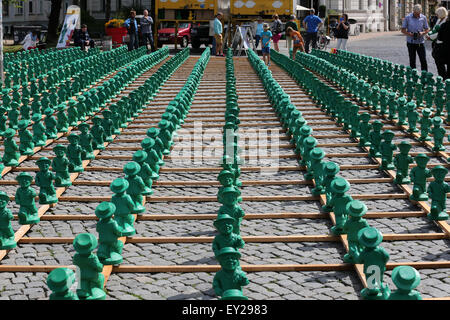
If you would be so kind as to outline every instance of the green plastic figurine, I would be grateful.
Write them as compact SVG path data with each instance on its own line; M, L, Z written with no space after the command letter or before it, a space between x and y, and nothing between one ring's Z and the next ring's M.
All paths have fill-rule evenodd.
M421 134L419 138L420 141L430 141L432 137L429 137L430 130L432 123L431 118L430 120L431 110L428 108L426 108L422 110L422 117L418 120L421 125Z
M77 294L80 300L103 300L107 297L103 290L104 284L104 275L102 274L103 266L96 255L93 252L98 244L97 240L94 235L87 233L80 234L74 239L73 244L76 253L73 258L73 264L77 266L79 276L78 280L79 284L79 288L77 290Z
M385 130L382 135L383 141L380 146L380 147L382 162L380 169L385 170L391 170L395 169L395 167L392 163L393 159L393 151L397 149L397 147L392 141L394 137L394 133L390 130Z
M324 185L323 184L324 169L325 163L321 160L323 159L325 155L324 151L320 148L314 148L310 153L311 164L311 168L313 173L315 183L315 187L311 191L313 195L319 195L323 193L325 193Z
M69 172L69 161L66 156L66 147L59 144L54 147L53 150L55 153L56 157L53 158L52 163L52 170L55 171L55 187L67 187L72 185Z
M225 187L222 191L220 197L223 205L220 208L218 214L226 214L230 216L234 219L233 232L238 235L240 234L240 225L243 218L245 214L242 208L238 204L239 200L240 192L237 188L233 186L234 187Z
M226 247L221 249L217 255L217 258L221 266L221 270L216 273L213 280L213 287L214 291L217 296L223 296L226 291L231 289L238 290L242 292L242 287L248 285L249 283L245 273L240 269L239 264L239 259L241 255L237 249L230 247Z
M367 211L365 204L358 200L353 200L346 205L346 210L348 214L349 218L345 223L343 228L344 232L347 236L349 251L344 257L344 262L349 263L357 263L359 255L362 251L363 248L359 242L358 237L358 232L362 229L369 226L366 220L362 218Z
M79 136L79 142L81 149L82 147L81 159L84 160L90 160L95 159L95 156L93 152L93 137L89 131L89 124L85 123L81 123L78 127L81 132Z
M216 235L213 241L212 248L216 257L222 248L227 247L232 247L237 250L244 247L245 243L242 239L240 235L233 233L233 226L235 223L235 219L227 214L219 214L214 222L215 227L220 234Z
M433 120L433 127L431 131L433 135L434 145L432 149L434 152L445 151L445 147L443 144L443 140L445 136L446 132L445 128L442 127L443 120L439 117L434 117Z
M134 221L135 219L133 215L134 207L134 203L130 196L126 192L129 186L129 184L127 180L121 178L117 178L111 183L110 188L114 194L111 198L111 203L115 205L116 209L115 211L114 218L118 225L120 231L123 236L129 236L133 235L137 232L134 227Z
M219 173L218 178L218 179L221 184L221 188L220 186L218 192L217 196L218 202L221 203L223 202L222 197L222 193L225 187L233 187L234 185L234 177L235 179L234 173L228 170L223 170Z
M140 168L140 170L138 174L142 179L145 185L144 192L143 190L142 195L152 195L153 193L152 189L151 189L153 182L152 178L153 176L153 172L150 167L145 161L147 157L147 153L146 152L142 150L137 150L133 155L133 161L134 161L139 164Z
M125 177L129 184L127 191L134 203L134 208L133 213L140 214L146 211L143 205L144 199L142 194L145 190L145 184L141 177L137 175L141 169L139 164L133 161L128 163L124 166L123 170L126 176Z
M370 147L371 145L370 150L369 152L371 157L377 158L381 156L380 147L382 139L382 135L381 130L383 126L382 122L378 120L375 120L371 125L371 126L373 130L369 133Z
M389 255L385 249L379 245L382 241L383 238L381 233L375 228L368 227L361 229L358 233L358 240L361 246L364 248L358 257L357 262L363 264L363 268L368 287L363 289L360 296L367 300L386 300L389 296L390 292L389 287L385 284L383 284L383 276L386 269L386 264L389 260Z
M407 114L408 122L408 127L409 125L408 132L411 133L417 132L419 131L416 127L417 121L419 118L419 114L416 109L416 104L413 102L409 102L406 106L408 110Z
M101 124L103 119L98 116L95 116L92 120L94 124L91 128L91 134L93 137L93 148L96 149L100 150L104 150L105 148L104 144L106 135L105 136L105 131Z
M71 270L67 268L59 268L52 270L49 274L47 278L47 284L49 288L52 292L50 295L50 300L79 300L75 293L70 291L70 289L75 282L76 278L75 273Z
M370 138L371 124L369 123L370 119L370 114L366 112L360 115L360 117L361 122L359 124L359 129L360 137L359 146L362 147L370 147Z
M18 125L19 129L19 133L18 133L20 141L20 145L19 150L21 155L32 155L34 152L34 147L33 136L29 130L27 130L28 124L29 126L29 121L27 120L20 120Z
M326 212L330 212L334 209L333 208L329 203L332 197L331 184L334 179L336 179L336 175L339 173L340 169L339 165L337 163L333 162L328 162L325 164L324 171L324 177L323 184L325 188L326 199L326 203L323 207L322 205L322 210Z
M65 105L63 104L61 104L57 106L58 113L57 114L57 123L56 127L58 132L67 132L69 127L68 118L65 112Z
M414 289L420 284L421 277L417 270L410 266L396 266L392 272L392 280L398 290L392 292L389 297L389 300L422 300L420 293Z
M49 108L48 108L46 109L45 110L45 114L46 116L44 120L45 125L46 129L46 134L49 139L53 139L57 138L57 130L56 125L57 127L57 121L55 117L53 115L53 109Z
M111 118L111 111L106 109L102 111L102 114L104 118L102 120L102 126L105 132L105 137L106 135L105 141L108 142L112 142L113 140L114 128L114 124Z
M41 121L41 114L34 114L32 118L33 123L32 127L33 133L33 141L35 145L37 147L46 145L47 137L45 133L45 128Z
M12 249L16 247L15 235L12 227L10 222L14 219L12 212L7 207L7 205L10 200L8 195L4 192L0 190L0 250L7 250Z
M82 161L81 156L83 150L79 144L79 137L76 133L71 133L67 138L70 144L68 145L67 150L67 156L69 160L69 171L70 173L77 172L83 172L84 170Z
M4 144L4 149L5 149L3 158L2 159L4 165L7 166L13 167L18 166L19 163L20 153L18 152L19 148L16 143L14 139L16 132L13 128L9 128L5 131L4 136L5 137Z
M407 123L406 119L407 117L407 109L406 105L407 101L404 97L400 97L397 101L398 113L398 125L406 125Z
M417 165L416 167L412 168L410 174L411 180L413 184L413 192L409 199L416 201L427 201L428 197L426 193L426 179L431 177L431 172L426 166L429 160L429 157L422 153L417 155L414 159Z
M411 144L406 141L402 141L398 146L400 153L395 156L394 161L394 165L396 169L396 178L394 179L394 183L401 184L408 184L412 181L409 178L409 165L414 162L413 158L408 154L411 148Z
M344 194L350 189L350 185L346 179L338 177L332 181L330 188L333 194L332 198L330 199L329 206L332 208L335 215L336 224L331 228L331 232L335 235L339 235L344 233L344 225L347 219L347 212L346 208L347 204L353 200L350 195Z
M447 193L450 192L450 185L444 181L446 175L449 171L444 167L439 165L439 166L434 167L431 171L435 181L430 182L427 190L429 196L431 200L431 211L428 215L428 218L432 220L447 220L449 216L446 211L446 205Z
M25 172L21 172L16 178L20 186L17 190L15 196L15 201L20 207L18 214L20 224L25 225L39 223L40 219L38 215L38 211L35 204L36 191L31 187L31 183L33 179L31 175Z
M121 231L116 221L112 217L115 212L116 208L114 204L109 202L102 202L95 208L95 213L99 220L97 223L96 230L99 235L99 245L97 255L100 261L104 265L115 265L120 264L123 260L122 256L123 242L117 239L122 236Z
M42 157L36 161L36 162L40 170L36 175L35 180L35 184L40 187L39 194L39 204L50 204L57 203L58 200L54 186L55 175L49 171L51 161L47 157Z

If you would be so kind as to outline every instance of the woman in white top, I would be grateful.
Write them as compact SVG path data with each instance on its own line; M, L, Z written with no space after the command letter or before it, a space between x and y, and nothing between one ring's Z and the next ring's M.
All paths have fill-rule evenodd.
M26 35L24 39L21 43L22 45L23 43L23 48L24 50L28 50L36 48L38 40L36 31L32 31Z
M446 77L446 57L442 56L446 54L443 51L443 42L437 39L439 30L442 24L444 24L447 20L448 13L446 8L440 6L435 12L438 18L438 19L432 31L428 33L427 39L432 40L432 55L435 61L436 66L439 74L444 80Z

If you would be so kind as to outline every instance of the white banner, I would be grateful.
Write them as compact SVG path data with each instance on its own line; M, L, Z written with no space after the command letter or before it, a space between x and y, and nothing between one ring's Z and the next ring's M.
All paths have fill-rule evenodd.
M68 9L65 18L62 30L57 44L57 48L62 48L69 47L70 45L70 41L76 28L77 24L79 25L79 21L80 17L79 9L77 10L71 7L75 7L73 6L69 7Z

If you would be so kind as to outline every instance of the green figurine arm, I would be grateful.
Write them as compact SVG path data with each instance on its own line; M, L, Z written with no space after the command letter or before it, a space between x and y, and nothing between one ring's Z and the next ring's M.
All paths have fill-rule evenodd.
M212 245L212 249L215 255L217 254L215 253L218 253L220 249L218 245L217 236L216 236L213 241Z
M222 296L223 291L221 287L220 282L217 276L217 272L213 280L213 287L214 291L217 296Z
M239 236L238 237L236 243L236 247L239 248L243 248L245 244L244 240Z
M239 272L239 281L241 286L245 286L249 284L249 281L244 272L240 271L242 272Z
M14 216L10 210L8 210L8 218L9 220L13 220L14 218Z

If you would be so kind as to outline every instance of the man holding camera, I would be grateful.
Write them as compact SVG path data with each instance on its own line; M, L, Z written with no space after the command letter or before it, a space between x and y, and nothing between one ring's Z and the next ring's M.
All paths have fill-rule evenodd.
M427 71L427 67L426 54L424 43L425 42L424 37L429 31L427 19L425 15L421 14L422 8L420 4L416 4L413 9L413 13L406 16L403 22L401 32L407 36L407 44L409 56L410 64L411 68L416 68L416 51L419 57L421 65L421 70Z

